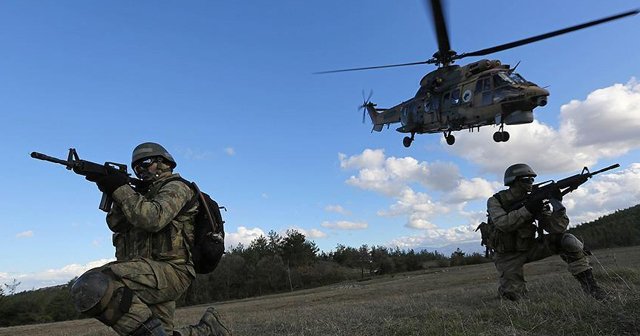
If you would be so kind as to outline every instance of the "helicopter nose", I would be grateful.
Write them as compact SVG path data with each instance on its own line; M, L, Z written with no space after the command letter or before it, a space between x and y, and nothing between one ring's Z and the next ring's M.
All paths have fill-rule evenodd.
M547 97L549 96L549 92L545 89L535 86L528 88L527 96L531 97L531 102L537 106L545 106L547 103Z

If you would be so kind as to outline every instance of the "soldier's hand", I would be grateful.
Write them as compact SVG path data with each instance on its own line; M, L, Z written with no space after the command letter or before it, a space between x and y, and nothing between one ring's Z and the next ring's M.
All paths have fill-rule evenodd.
M550 216L552 213L552 209L551 205L547 202L544 202L540 214L544 216Z
M110 174L108 175L102 176L95 182L100 190L108 195L110 195L117 189L121 186L127 184L129 177L123 174Z
M534 215L534 217L538 216L542 210L543 206L543 202L541 199L533 198L535 199L530 199L525 202L524 206L530 213Z

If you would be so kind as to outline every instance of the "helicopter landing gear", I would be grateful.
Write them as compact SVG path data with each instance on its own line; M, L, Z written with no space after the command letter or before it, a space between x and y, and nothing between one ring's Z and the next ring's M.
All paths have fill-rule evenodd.
M415 133L411 133L411 137L405 136L403 139L403 144L406 148L410 147L412 143L414 140Z
M455 137L452 133L452 131L447 131L449 132L444 132L444 136L446 141L448 145L453 145L455 142Z
M498 131L493 134L493 140L496 142L505 142L509 140L510 136L510 134L506 131L502 130L504 129L504 124L501 124L501 125Z

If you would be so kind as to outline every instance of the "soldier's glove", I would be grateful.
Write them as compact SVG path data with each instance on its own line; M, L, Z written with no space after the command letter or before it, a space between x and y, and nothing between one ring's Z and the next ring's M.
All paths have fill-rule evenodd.
M561 189L555 189L551 194L551 198L555 199L561 202L563 200L563 196L560 190Z
M129 179L127 175L121 174L108 174L97 179L96 183L99 189L108 195L114 194L112 193L121 186L127 184Z
M542 199L534 198L530 199L525 202L524 206L534 217L538 216L541 212L543 208L543 203Z

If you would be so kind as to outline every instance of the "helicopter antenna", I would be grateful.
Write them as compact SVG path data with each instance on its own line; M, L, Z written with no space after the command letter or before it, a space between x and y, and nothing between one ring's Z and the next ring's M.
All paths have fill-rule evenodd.
M522 61L518 61L516 65L509 71L510 73L515 72L515 71L521 62Z

